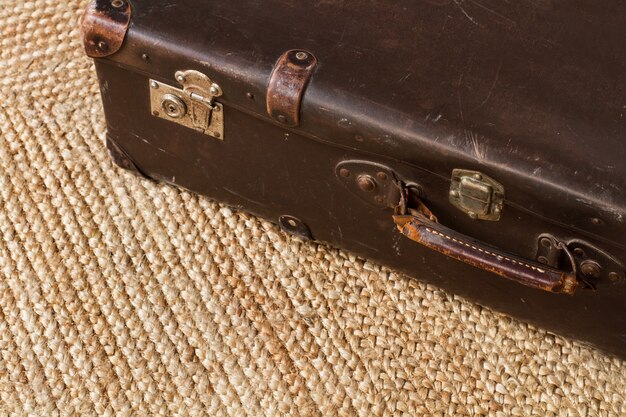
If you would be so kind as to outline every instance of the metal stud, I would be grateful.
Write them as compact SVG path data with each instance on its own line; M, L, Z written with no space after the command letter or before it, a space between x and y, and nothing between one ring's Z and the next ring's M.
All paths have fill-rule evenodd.
M599 278L601 274L602 270L602 268L596 262L587 260L588 261L583 261L581 264L581 270L584 275L591 278Z
M302 220L293 216L288 215L284 215L279 218L279 225L282 230L300 237L306 240L312 240L313 237L309 228Z
M360 189L366 192L373 192L376 188L376 183L372 177L368 175L362 175L358 177L357 182Z
M214 96L221 96L222 94L222 90L220 86L218 84L214 83L213 83L210 88L209 91L210 94Z
M541 245L545 247L546 248L551 248L553 244L550 238L545 237L540 240Z

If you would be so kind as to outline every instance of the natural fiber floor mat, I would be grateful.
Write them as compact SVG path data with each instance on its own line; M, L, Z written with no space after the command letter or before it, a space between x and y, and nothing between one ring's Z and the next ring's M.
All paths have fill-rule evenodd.
M183 191L136 178L112 166L103 144L105 130L96 79L90 61L83 56L77 28L83 0L0 0L0 410L8 414L64 415L161 414L224 416L371 416L376 415L625 416L626 364L623 362L476 306L343 253L316 244L302 243L280 233L274 226Z

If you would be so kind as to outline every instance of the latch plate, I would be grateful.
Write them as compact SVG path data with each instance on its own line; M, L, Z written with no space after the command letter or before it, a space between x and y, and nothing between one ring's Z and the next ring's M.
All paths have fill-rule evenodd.
M498 221L502 213L504 202L504 187L496 181L480 172L460 169L455 169L452 174L449 196L450 201L453 205L467 214L470 218L491 221Z
M191 70L187 71L177 71L176 80L183 85L182 89L150 79L150 91L151 111L154 116L192 129L220 140L224 140L224 109L222 104L214 101L214 97L219 97L222 93L221 88L205 75L197 71Z

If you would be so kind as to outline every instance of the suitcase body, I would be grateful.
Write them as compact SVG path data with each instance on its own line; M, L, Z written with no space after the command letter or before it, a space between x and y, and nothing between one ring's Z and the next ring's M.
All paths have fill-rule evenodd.
M172 183L273 221L290 233L334 245L495 309L626 358L626 144L626 61L623 45L626 27L626 5L616 0L600 8L590 0L558 5L548 1L470 2L439 0L377 2L361 1L298 2L273 0L216 2L189 0L178 4L143 0L95 0L81 23L87 53L96 59L108 129L107 143L117 164L149 178Z

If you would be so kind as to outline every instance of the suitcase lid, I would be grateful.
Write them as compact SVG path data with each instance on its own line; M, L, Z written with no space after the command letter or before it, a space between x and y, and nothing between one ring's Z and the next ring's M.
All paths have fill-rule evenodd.
M151 0L133 0L130 26L120 50L106 59L157 80L176 85L175 72L181 70L196 70L210 76L223 90L219 102L276 123L266 112L267 86L275 64L285 51L297 48L312 52L318 63L303 96L299 125L292 130L311 139L394 159L449 179L454 168L477 170L497 179L506 189L506 203L590 235L610 240L623 247L626 215L626 55L625 50L626 2L611 0L599 7L595 1L556 2L521 0L516 2L448 0L336 1L251 0L170 2Z

